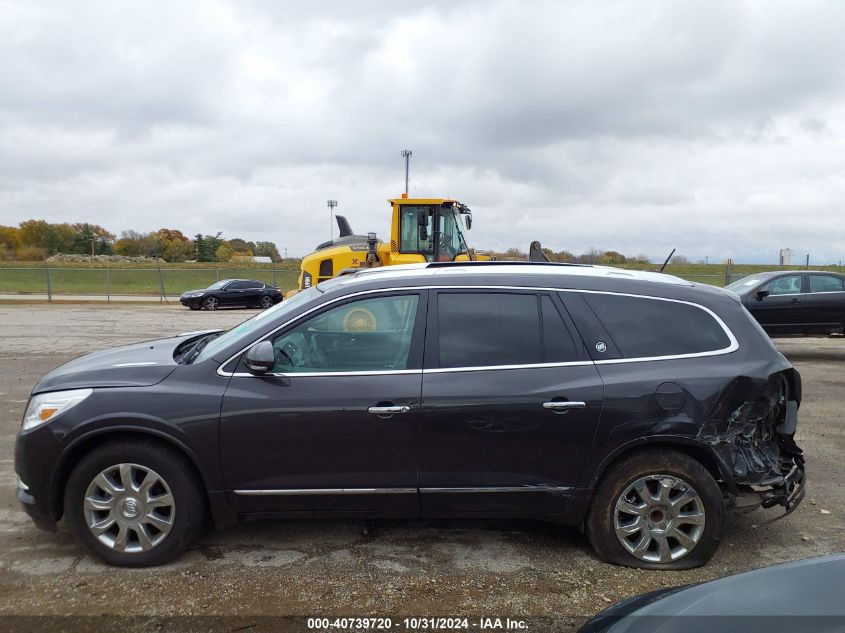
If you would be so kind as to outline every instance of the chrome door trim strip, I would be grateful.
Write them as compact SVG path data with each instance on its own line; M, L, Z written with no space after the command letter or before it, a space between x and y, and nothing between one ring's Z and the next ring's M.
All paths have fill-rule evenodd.
M288 320L231 356L217 368L216 373L223 377L240 377L259 378L268 376L283 377L297 377L398 374L463 372L588 365L592 364L605 365L708 357L733 353L739 348L739 343L733 333L720 317L707 307L691 301L621 292L525 286L475 285L453 286L427 285L395 288L371 289L348 294L331 300L314 307ZM311 313L343 300L371 294L405 292L412 293L421 290L504 290L582 293L611 295L671 302L689 305L702 310L709 314L724 331L730 342L729 346L722 349L696 353L650 357L645 357L557 363L449 368L438 368L403 370L381 370L346 372L328 372L276 373L259 376L243 372L226 372L223 368L256 344L296 321Z
M315 495L358 495L381 494L417 494L417 488L324 488L322 489L240 489L232 491L236 494L242 496L292 496Z
M571 491L573 487L561 486L527 485L525 486L493 487L428 487L420 488L420 493L511 493L534 492L558 493Z

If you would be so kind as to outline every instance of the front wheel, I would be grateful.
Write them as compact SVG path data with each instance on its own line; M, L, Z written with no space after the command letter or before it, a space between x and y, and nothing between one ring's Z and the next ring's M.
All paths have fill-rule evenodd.
M266 295L261 297L259 305L263 309L268 309L273 305L273 301L272 297Z
M653 569L689 569L705 564L715 552L721 540L724 520L724 503L719 486L708 470L699 462L687 454L669 450L660 449L644 451L627 456L609 467L596 490L586 524L587 535L599 555L609 562L630 567Z
M69 527L78 541L97 557L112 565L124 567L141 567L165 564L178 556L197 539L203 526L206 513L202 487L194 471L182 456L175 451L154 442L142 441L115 441L100 446L84 457L71 473L65 492L64 507Z

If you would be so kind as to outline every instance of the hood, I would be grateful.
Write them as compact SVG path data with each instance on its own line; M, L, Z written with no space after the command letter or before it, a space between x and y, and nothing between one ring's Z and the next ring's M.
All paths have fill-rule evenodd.
M184 291L181 295L181 297L184 297L193 294L200 293L204 293L208 291L208 290L209 289L206 288L202 289L197 289Z
M178 366L173 356L175 348L183 342L198 336L195 332L185 335L113 348L89 354L71 361L54 369L44 376L34 388L32 393L69 389L103 387L141 387L154 385L162 381Z

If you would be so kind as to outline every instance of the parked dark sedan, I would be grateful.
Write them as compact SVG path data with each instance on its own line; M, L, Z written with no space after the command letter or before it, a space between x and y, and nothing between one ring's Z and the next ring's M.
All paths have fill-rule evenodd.
M580 633L707 633L715 631L722 633L829 633L845 631L845 554L835 554L766 567L699 584L659 590L625 600L603 611L581 628Z
M204 289L190 290L181 294L180 301L183 305L193 310L205 309L210 310L215 310L220 307L258 307L266 309L282 301L283 295L279 289L256 280L232 279L218 281Z
M481 262L459 264L435 263L361 271L321 283L227 331L199 333L111 349L79 358L48 373L34 388L16 444L17 497L39 526L51 529L63 515L78 540L107 562L130 567L168 562L195 541L208 513L218 527L255 518L332 516L527 517L581 526L601 557L616 564L659 569L689 568L706 563L720 543L727 506L793 509L803 497L804 460L793 439L801 395L800 377L731 293L665 275L591 266Z
M819 334L842 333L845 328L845 275L824 271L780 271L751 275L728 285L727 289L739 294L743 304L770 335L787 334Z

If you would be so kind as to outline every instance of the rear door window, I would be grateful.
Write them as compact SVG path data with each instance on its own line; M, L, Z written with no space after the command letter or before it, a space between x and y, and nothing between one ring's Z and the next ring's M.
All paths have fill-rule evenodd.
M605 328L622 354L626 358L647 358L718 352L730 348L732 342L722 325L705 309L689 303L624 295L595 293L583 293L583 296Z
M579 352L572 334L549 296L530 293L475 292L471 293L441 292L437 300L437 349L440 368L487 367L565 362L579 360Z
M556 306L548 295L541 295L542 326L542 341L544 352L544 362L570 362L580 359L579 348Z
M844 290L843 285L843 279L838 277L825 275L809 275L809 289L810 293L834 292L840 292Z

